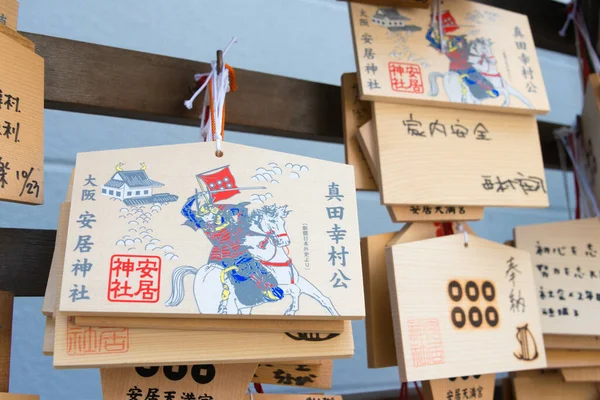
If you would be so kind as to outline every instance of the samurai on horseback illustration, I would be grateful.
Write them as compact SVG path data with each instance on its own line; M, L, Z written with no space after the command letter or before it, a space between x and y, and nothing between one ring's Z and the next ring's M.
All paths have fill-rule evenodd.
M172 292L166 306L178 306L184 298L184 276L194 274L194 294L199 313L242 314L251 314L253 307L282 300L286 294L292 297L292 302L284 314L293 316L299 309L299 298L302 293L316 300L332 315L339 315L330 300L313 285L299 274L290 257L288 247L291 242L287 232L285 219L291 211L286 206L268 205L249 211L249 202L229 204L219 203L233 197L245 190L267 189L263 187L238 187L228 165L202 173L195 176L201 189L186 200L181 211L186 220L185 225L196 231L202 231L213 246L207 259L201 261L202 267L180 266L172 272Z
M438 96L439 90L437 79L442 78L444 89L450 101L471 104L479 104L486 99L504 98L503 107L510 106L511 96L515 97L528 107L533 108L531 102L522 94L513 87L502 77L497 68L497 61L492 50L492 41L487 38L480 38L470 39L465 35L457 35L452 33L462 28L457 24L451 12L447 11L434 19L438 20L429 28L426 34L426 39L434 49L446 55L450 62L448 72L431 72L429 76L430 88L430 96Z

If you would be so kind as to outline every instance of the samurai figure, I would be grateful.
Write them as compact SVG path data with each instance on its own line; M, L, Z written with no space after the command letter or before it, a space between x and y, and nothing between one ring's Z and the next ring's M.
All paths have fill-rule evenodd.
M198 175L198 181L203 183L207 190L199 192L188 198L182 209L182 213L187 219L184 225L189 226L196 230L202 230L213 246L206 263L222 266L221 280L223 287L222 303L225 308L230 289L226 278L229 278L238 299L242 304L249 306L262 303L279 301L283 298L284 294L273 274L263 267L261 263L253 257L241 243L247 233L248 201L236 204L216 204L217 201L228 199L239 193L240 188L235 185L235 181L228 167L219 168L217 172L211 171Z
M495 98L499 97L499 93L484 75L479 71L475 69L469 59L471 55L471 43L467 40L466 35L450 35L444 34L443 39L440 39L439 30L430 27L426 35L426 39L430 42L430 46L439 51L444 50L446 55L450 61L449 71L459 74L462 84L463 96L468 89L476 99L482 100L488 98ZM443 27L445 33L448 27Z

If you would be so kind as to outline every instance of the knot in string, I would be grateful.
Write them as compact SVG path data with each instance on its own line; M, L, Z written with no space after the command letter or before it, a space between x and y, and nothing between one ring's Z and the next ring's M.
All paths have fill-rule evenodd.
M211 72L206 74L196 74L195 79L199 85L197 89L190 99L183 102L187 109L192 109L194 101L204 89L209 87L205 94L201 115L200 130L202 140L207 142L214 141L216 144L217 155L222 154L221 145L224 139L225 117L225 99L227 92L237 90L236 76L235 71L230 65L225 64L222 71L218 71L217 60L211 63ZM224 57L232 45L238 41L234 36L223 52Z

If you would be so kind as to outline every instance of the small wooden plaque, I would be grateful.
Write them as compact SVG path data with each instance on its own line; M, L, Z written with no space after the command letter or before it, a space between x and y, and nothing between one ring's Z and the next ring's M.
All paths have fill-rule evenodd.
M15 31L17 30L18 18L19 4L17 0L0 0L0 24L9 28Z
M214 319L168 318L112 317L98 317L76 316L74 323L79 326L138 328L163 329L191 330L212 331L234 331L257 332L283 332L303 331L326 334L343 332L344 327L344 320L320 320L316 321L306 320L260 320L256 319L250 320Z
M37 395L15 394L13 394L15 393L0 393L0 400L38 400L41 398Z
M215 364L209 364L199 365L190 365L168 366L160 367L152 366L132 368L101 369L102 391L104 400L119 400L127 398L154 399L188 399L201 400L224 399L238 399L243 397L251 380L258 364L233 364L229 365Z
M60 311L70 315L236 318L281 319L362 319L364 312L357 209L352 166L229 143L223 145L224 156L217 157L212 142L85 153L78 154L73 192Z
M533 263L535 267L534 276L544 334L575 335L600 335L600 327L597 316L600 311L600 218L586 219L517 227L514 229L516 246L531 253Z
M10 369L11 348L12 336L13 306L14 301L14 297L13 293L5 291L0 291L0 391L9 391Z
M54 366L58 368L75 367L124 367L140 365L180 365L194 363L220 363L275 362L302 359L314 359L351 357L354 352L351 323L347 320L344 332L340 334L323 334L304 332L272 333L262 332L197 331L190 337L190 331L179 330L129 328L109 328L79 327L69 322L60 312L56 317L54 356Z
M600 351L596 350L577 350L555 349L547 349L546 352L548 368L566 368L589 367L600 367Z
M0 34L0 48L2 52L3 61L0 65L0 91L2 96L0 104L0 200L4 200L32 204L43 204L43 184L44 180L43 167L44 148L43 129L44 89L44 60L20 42L4 34Z
M332 376L333 360L323 360L322 364L317 365L280 363L272 363L259 364L254 374L253 382L258 383L281 385L299 387L330 389L332 384Z
M363 257L363 273L365 285L365 298L367 309L366 323L367 355L369 368L383 368L397 365L395 340L388 282L388 273L386 265L385 252L386 246L434 238L438 235L440 228L439 224L428 222L407 223L399 232L372 236L360 239ZM470 236L475 234L465 222L464 228Z
M483 218L484 211L484 207L446 206L418 205L388 205L387 208L391 218L395 222L441 221L466 221L479 220ZM375 127L372 120L360 127L356 137L370 170L379 183L380 179L378 151L377 148Z
M499 113L477 111L455 110L422 106L374 103L374 112L381 179L382 203L397 205L424 204L447 205L524 207L547 207L549 203L544 169L536 120L532 115L515 115L508 118Z
M386 249L398 363L402 381L428 380L454 376L463 376L519 370L545 368L546 359L533 282L533 274L530 257L527 252L482 239L476 236L469 236L467 247L462 233L415 242L394 245Z
M581 400L597 400L598 396L598 388L596 384L590 383L568 383L563 381L560 375L555 374L532 377L517 377L513 378L514 400L529 400L533 399L556 400L574 399Z
M343 123L345 158L347 164L354 166L356 190L377 190L377 186L374 177L371 173L364 156L360 149L356 138L359 127L371 119L371 103L360 100L356 73L346 73L342 75L341 84Z
M441 7L441 22L437 15L432 27L432 12L422 9L400 9L355 3L349 4L362 99L379 102L410 103L440 107L482 109L511 113L546 114L549 110L549 103L527 16L478 3L461 0L446 0ZM440 36L440 25L444 26Z
M544 337L544 341L546 349L561 349L600 350L600 336L559 335L545 334ZM543 319L542 321L542 327L543 325Z
M429 400L465 400L474 399L493 400L494 396L495 382L495 374L482 375L457 377L424 381L423 383L424 397Z
M561 373L563 377L566 382L600 382L600 367L585 367L581 368L565 368L561 369Z

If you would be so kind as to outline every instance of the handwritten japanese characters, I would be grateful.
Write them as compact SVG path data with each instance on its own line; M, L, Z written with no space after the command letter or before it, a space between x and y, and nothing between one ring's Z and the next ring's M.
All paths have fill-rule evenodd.
M425 397L434 400L473 400L477 399L488 400L493 400L495 374L488 374L486 375L480 375L455 377L444 379L431 380L423 383L423 388Z
M285 362L274 364L266 363L260 364L254 374L253 382L279 385L303 387L310 387L327 389L331 388L332 378L332 370L333 364L332 360L324 360L318 364Z
M477 220L483 218L483 207L477 207L417 205L414 204L410 205L388 205L387 208L391 218L395 222L421 221L466 220ZM372 120L360 127L356 136L369 168L379 180L379 161L375 133L375 129L373 121Z
M464 244L464 236L459 234L407 243L390 244L387 251L391 303L398 364L402 381L439 379L445 377L541 368L546 365L540 321L538 313L531 261L528 252L497 244L469 234L468 248ZM513 311L510 301L511 290L522 299ZM514 289L511 272L515 272Z
M65 288L60 299L60 312L123 316L129 314L160 315L169 314L185 317L245 314L279 316L331 316L335 318L362 318L364 311L355 191L352 167L231 144L224 158L215 157L212 145L208 143L78 154L76 167L63 282Z
M35 204L43 204L43 111L44 89L44 60L29 49L7 35L0 34L0 40L4 61L0 67L0 200L5 200ZM0 7L0 21L3 15Z
M129 368L101 369L101 374L103 397L109 399L121 399L142 400L146 399L185 400L213 400L227 398L242 398L256 368L256 364L235 364L231 365L195 364L197 365L159 366Z
M363 100L419 104L427 103L435 106L474 109L484 109L516 113L543 114L549 112L549 105L528 21L526 16L477 3L461 0L444 1L443 10L437 15L432 15L430 10L399 8L353 3L349 6L350 10L361 95Z
M376 138L381 184L382 202L387 205L401 205L430 204L440 206L479 206L548 207L548 197L537 126L534 116L515 115L508 119L497 113L382 103L376 102L374 106L374 116L377 129ZM445 209L421 208L423 212L440 212Z
M515 227L516 246L531 253L534 266L534 275L544 334L599 335L600 330L594 322L600 309L600 222L597 218L555 223Z

